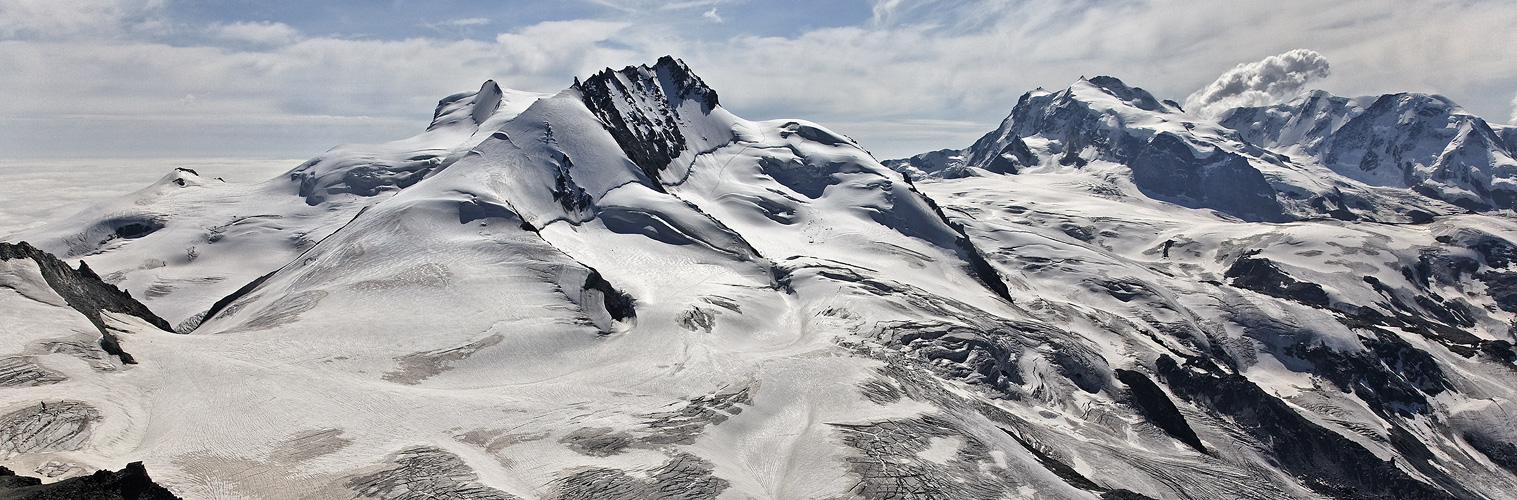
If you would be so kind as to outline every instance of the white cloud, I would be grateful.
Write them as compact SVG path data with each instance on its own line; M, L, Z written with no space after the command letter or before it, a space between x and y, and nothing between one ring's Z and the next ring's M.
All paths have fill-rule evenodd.
M722 93L724 105L749 118L805 117L824 123L930 119L965 120L983 123L987 132L1009 112L1020 94L1038 87L1061 89L1082 76L1112 75L1153 92L1158 98L1180 100L1239 63L1309 46L1333 62L1333 79L1321 81L1327 91L1350 96L1408 91L1445 94L1475 113L1504 118L1509 110L1509 89L1517 85L1517 59L1507 54L1517 41L1517 3L1498 1L1347 0L1326 4L1311 0L1256 2L998 0L937 2L876 2L878 26L824 28L789 37L740 36L729 40L692 41L676 47L694 70ZM891 147L901 136L854 134L855 138L884 158L911 153Z
M1327 59L1315 51L1304 49L1297 49L1275 56L1270 56L1256 62L1240 64L1223 74L1216 80L1189 96L1185 102L1188 110L1201 116L1212 116L1232 108L1243 106L1264 106L1278 103L1302 93L1308 83L1329 76L1330 70Z
M639 12L653 10L678 10L711 6L729 3L742 0L588 0L589 2L605 6L614 9L627 12Z
M164 0L73 0L66 2L51 0L0 0L0 39L108 38L160 30L165 22L160 17Z
M1512 107L1513 107L1509 121L1509 125L1517 126L1517 95L1514 95L1511 102Z
M872 8L873 17L872 21L874 26L883 26L891 22L895 17L896 12L903 0L876 0Z
M595 21L546 22L497 36L494 41L414 39L387 41L316 37L281 45L259 45L237 49L142 42L0 42L0 93L29 96L25 99L0 99L0 150L10 157L49 155L65 147L74 155L110 154L112 148L214 148L116 154L209 155L266 151L265 155L313 154L342 142L390 140L423 130L438 99L458 91L477 88L487 78L524 90L557 91L569 87L575 75L586 75L605 67L653 60L602 44L627 25Z
M461 27L474 26L479 26L488 24L492 21L488 18L477 17L473 18L456 19L445 21L441 24Z
M236 23L212 25L208 30L213 36L228 40L258 44L281 45L291 43L300 39L300 33L295 29L283 23L273 22L236 22Z
M1340 96L1406 91L1441 93L1496 121L1512 112L1511 88L1517 88L1517 60L1506 53L1517 44L1517 4L1506 0L1274 0L1270 2L1199 2L1168 0L882 0L853 20L855 26L777 30L785 36L757 36L742 12L751 4L718 1L598 0L633 13L607 9L602 20L557 21L516 28L489 39L434 37L384 40L296 36L287 43L202 45L158 43L140 31L162 11L146 0L78 0L106 14L72 20L57 0L0 0L0 37L22 38L0 43L0 95L25 97L0 101L0 120L46 117L51 131L25 131L27 138L74 135L65 116L156 117L207 126L175 128L173 132L240 138L240 122L264 132L286 123L287 134L302 134L310 116L375 117L365 125L321 122L337 138L345 126L394 139L423 128L437 99L493 78L508 88L553 92L603 68L648 63L667 53L682 58L722 95L723 104L748 119L807 117L856 138L882 158L907 156L929 149L966 146L975 130L990 131L1024 92L1038 87L1063 88L1081 76L1112 75L1163 98L1181 99L1239 63L1309 46L1333 62L1334 77L1319 83ZM119 138L91 141L99 147L147 147L129 137L169 134L154 127L98 128ZM44 148L16 138L24 132L0 123L0 151L10 156ZM39 38L44 25L61 31L115 33L110 41L85 35ZM714 25L696 16L718 6L733 23ZM283 155L287 142L268 141L245 146ZM482 30L502 23L478 24L466 18L450 28ZM273 136L258 131L238 140L257 141ZM194 106L178 105L185 95L195 95ZM920 125L953 122L952 128ZM277 35L273 22L264 31Z
M717 13L717 9L714 7L702 14L702 17L717 23L723 23L723 18Z

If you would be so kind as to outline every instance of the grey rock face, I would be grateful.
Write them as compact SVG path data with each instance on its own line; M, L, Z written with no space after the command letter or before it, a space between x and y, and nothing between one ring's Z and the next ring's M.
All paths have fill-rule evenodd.
M608 130L625 153L652 181L650 187L663 191L659 173L675 158L680 156L687 148L687 142L677 123L679 102L693 100L701 103L703 111L708 112L719 105L717 94L687 68L681 61L665 56L653 66L627 67L619 71L606 70L576 84L587 107L604 122Z
M852 492L863 498L896 499L999 498L1001 492L1016 486L1000 477L981 474L983 466L994 463L990 454L991 448L979 440L971 437L948 421L931 415L916 419L880 422L860 425L834 424L841 430L845 444L859 450L859 454L848 459L849 471L860 478ZM962 444L952 453L953 457L941 463L921 458L920 454L930 448L935 438L961 440Z
M0 387L27 387L54 384L68 379L63 375L40 366L30 357L22 356L13 356L0 359Z
M626 433L614 432L609 428L582 428L570 433L559 441L578 453L590 456L603 457L618 454L633 444L633 437Z
M516 496L479 484L477 473L454 454L437 448L419 447L405 450L399 453L393 461L394 467L381 471L357 477L347 482L347 486L361 497L388 500L456 499L461 500L519 500Z
M65 479L54 483L40 484L40 479L26 476L19 476L5 467L0 467L0 499L11 500L180 500L172 492L157 484L149 477L142 462L132 462L119 471L100 470L91 475Z
M550 498L558 500L703 500L714 499L730 486L729 482L712 475L713 464L691 454L679 454L657 469L650 472L648 479L639 479L622 470L605 468L590 469L573 474L559 481L558 493Z
M1182 365L1164 355L1156 364L1156 371L1168 386L1180 396L1231 418L1242 429L1270 445L1282 469L1303 478L1305 485L1320 493L1339 498L1474 498L1472 494L1450 481L1446 473L1437 472L1425 461L1412 464L1418 471L1431 476L1439 485L1435 486L1414 479L1391 463L1382 461L1362 446L1301 416L1284 402L1264 391L1241 375L1229 374L1209 361L1193 359ZM1396 443L1403 455L1430 456L1425 446L1409 438Z
M99 411L87 404L75 401L58 401L51 403L44 402L12 411L0 417L0 449L12 452L23 453L73 451L81 449L90 440L94 423L102 419Z
M1152 198L1172 201L1191 208L1211 208L1251 221L1281 222L1291 220L1275 197L1275 191L1260 171L1250 165L1247 159L1234 153L1217 151L1205 156L1197 155L1191 145L1175 134L1160 133L1136 151L1126 164L1131 168L1133 183Z
M692 444L706 427L720 424L735 415L742 412L740 405L748 405L752 403L750 389L742 388L735 391L697 397L676 410L646 415L650 435L641 439L646 443L658 445L669 444Z
M1517 136L1509 127L1493 127L1483 119L1469 114L1444 96L1407 93L1382 95L1376 98L1347 99L1318 91L1290 102L1268 107L1240 108L1224 114L1219 124L1238 131L1244 141L1268 148L1288 148L1294 146L1340 174L1372 185L1413 189L1420 194L1476 211L1513 207L1517 199L1517 169L1512 138Z
M101 315L102 310L136 316L165 331L174 331L170 325L128 294L113 285L106 283L82 261L77 271L51 254L37 249L24 242L18 244L0 243L0 260L20 258L29 258L38 264L47 283L73 308L88 318L102 334L101 346L110 354L118 355L124 363L135 363L134 357L122 350L114 334L108 330Z

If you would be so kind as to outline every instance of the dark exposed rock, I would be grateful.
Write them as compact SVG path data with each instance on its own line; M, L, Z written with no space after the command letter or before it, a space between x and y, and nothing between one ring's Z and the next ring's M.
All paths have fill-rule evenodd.
M602 274L592 268L583 285L581 290L594 290L600 293L605 308L612 318L619 321L634 318L636 314L633 297L616 289L600 275Z
M11 490L41 484L41 479L27 476L19 476L8 468L0 466L0 496Z
M174 331L170 325L124 291L111 284L106 283L81 260L78 270L71 268L61 260L24 242L13 244L0 242L0 260L27 258L37 263L46 282L73 308L90 320L102 334L101 345L108 353L119 356L123 363L135 363L134 357L122 350L114 334L107 328L101 313L107 311L135 316L165 331Z
M40 479L16 475L8 469L0 466L0 500L180 500L173 493L152 481L141 462L132 462L118 472L100 470L91 475L71 478L48 484L40 484Z
M1199 452L1207 453L1206 448L1174 404L1162 390L1146 376L1139 372L1118 369L1116 373L1118 379L1128 386L1131 391L1133 400L1139 407L1150 422L1172 436Z
M1034 456L1036 460L1051 472L1067 483L1078 488L1090 491L1105 491L1105 488L1093 482L1065 463L1049 455L1040 449L1009 430L1004 430L1008 435L1030 453Z
M619 71L605 70L581 82L577 80L573 87L581 92L583 102L604 124L623 151L647 176L655 190L664 191L659 173L687 149L687 142L678 125L679 101L694 100L702 104L702 112L708 112L719 105L717 94L687 68L684 63L666 55L653 66L627 67Z
M680 326L691 331L703 331L707 333L711 332L716 323L716 316L717 312L705 308L697 307L694 307L681 313L676 319L676 323Z
M1233 424L1264 445L1275 457L1282 469L1300 478L1306 486L1322 494L1338 498L1377 499L1421 498L1430 499L1451 499L1456 497L1443 489L1414 479L1388 461L1382 461L1372 452L1333 431L1326 429L1295 412L1288 404L1269 394L1242 375L1224 372L1209 361L1193 359L1181 365L1167 355L1162 355L1155 364L1156 372L1175 394L1229 418Z
M858 455L847 458L849 472L859 479L851 491L862 498L879 499L927 499L998 498L1011 486L996 475L986 475L981 471L995 461L990 457L991 446L960 429L950 420L932 414L915 418L860 424L832 424L841 432L843 443L859 451ZM932 447L932 439L956 439L960 444L950 460L942 463L924 459L918 454Z
M975 276L988 288L1002 298L1010 302L1014 302L1006 283L1001 275L989 262L967 234L963 225L951 221L934 200L918 191L908 177L906 181L910 191L920 197L930 207L940 220L959 234L955 241L965 259L969 262L971 270Z
M730 482L712 475L713 464L694 455L681 453L650 473L648 479L635 478L623 470L604 468L590 469L576 473L558 481L558 490L551 498L558 500L705 500L714 499L730 486Z
M0 450L16 453L61 452L80 450L89 440L95 423L101 419L99 411L87 404L76 401L56 401L51 403L45 402L12 411L0 417Z
M575 452L588 456L603 457L619 454L633 444L633 435L614 431L611 428L581 428L570 433L559 441Z
M252 292L273 276L273 275L279 271L275 270L257 278L230 294L214 303L208 311L202 315L202 320L209 320L228 308L232 304ZM191 329L200 326L197 322Z
M357 498L371 498L390 500L520 500L516 496L479 484L477 473L457 456L442 449L426 447L417 447L401 451L393 461L394 467L353 478L345 485L357 494Z
M1089 491L1100 492L1102 500L1155 500L1150 497L1125 489L1109 489L1093 482L1062 461L1050 455L1009 430L1002 429L1013 439L1036 458L1036 460L1051 472L1072 486Z
M1120 99L1126 104L1146 111L1169 112L1164 109L1164 105L1150 93L1139 87L1130 87L1120 80L1114 77L1101 75L1087 79L1088 82L1100 88L1107 93Z
M28 387L53 384L67 380L66 376L38 365L30 356L13 356L0 359L0 387Z
M1144 146L1133 152L1127 164L1132 171L1133 182L1143 192L1153 198L1172 202L1192 208L1213 208L1252 221L1280 222L1293 219L1284 210L1276 199L1276 192L1263 175L1242 156L1231 152L1216 150L1206 155L1198 155L1184 139L1172 133L1162 132L1157 134Z
M990 162L983 167L990 172L1005 174L1017 174L1023 168L1039 165L1039 160L1036 154L1019 138L1012 138Z
M1480 279L1490 273L1474 274L1481 266L1475 259L1434 251L1426 250L1420 255L1417 264L1402 268L1403 277L1419 288L1411 290L1399 290L1372 276L1361 278L1386 300L1378 305L1386 311L1374 311L1372 307L1363 306L1343 321L1351 327L1364 328L1375 326L1409 330L1440 344L1459 355L1471 357L1478 353L1483 340L1468 331L1476 324L1476 315L1471 305L1462 297L1445 298L1432 291L1433 283L1465 289L1463 277L1468 274ZM1500 305L1504 293L1498 276L1492 275L1496 287L1488 283L1485 291Z
M1504 340L1483 341L1480 350L1483 353L1495 359L1506 362L1511 363L1517 362L1517 351L1514 351L1512 342Z
M1101 496L1101 500L1155 500L1150 497L1125 489L1114 489L1103 492Z
M1253 257L1259 252L1255 249L1241 257L1225 272L1224 276L1232 279L1232 285L1276 297L1288 299L1315 306L1324 307L1329 304L1329 298L1325 290L1318 284L1300 281L1287 274L1272 262L1265 258Z
M1484 235L1468 247L1481 254L1488 266L1492 268L1505 268L1517 260L1517 246L1506 240L1492 235Z
M592 206L594 198L573 181L571 170L574 164L566 154L556 166L555 173L555 182L552 194L554 200L559 203L566 213L575 214L584 212Z
M1465 441L1478 451L1488 457L1492 462L1506 470L1517 474L1517 444L1500 441L1480 433L1466 433L1463 437Z
M650 414L645 416L649 434L641 438L642 442L655 445L674 444L693 444L708 426L715 426L742 412L740 405L751 405L752 401L749 387L733 391L716 393L712 395L698 397L687 402L677 410Z
M1495 271L1489 271L1476 276L1485 283L1487 293L1496 303L1501 310L1509 312L1517 313L1517 272Z
M897 343L924 359L931 368L946 377L981 384L1004 393L1015 394L1019 392L1013 387L1023 383L1017 363L1020 350L1012 335L999 335L995 332L982 332L969 327L939 323L902 323L886 327Z
M1360 336L1368 351L1355 353L1340 352L1321 345L1312 346L1297 344L1287 349L1286 353L1313 363L1316 373L1327 379L1344 392L1352 392L1368 403L1372 409L1383 416L1399 414L1408 416L1412 413L1427 413L1429 409L1426 397L1436 395L1452 388L1435 358L1401 339L1393 333L1377 328L1370 330L1373 336Z

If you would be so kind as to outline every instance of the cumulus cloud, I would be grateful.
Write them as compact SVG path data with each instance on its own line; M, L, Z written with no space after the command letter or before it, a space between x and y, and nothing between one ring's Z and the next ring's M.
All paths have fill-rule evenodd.
M310 127L331 127L333 133L302 143L329 146L338 142L400 138L424 126L438 97L475 88L487 77L516 89L555 92L602 68L649 63L665 53L680 57L722 94L723 104L747 119L805 118L836 126L882 158L909 156L926 150L966 146L1005 117L1022 93L1038 87L1061 89L1083 76L1114 75L1161 98L1182 99L1244 60L1306 46L1332 56L1334 76L1326 90L1352 96L1404 91L1441 93L1495 122L1513 112L1512 89L1517 87L1517 59L1506 54L1517 42L1517 3L1495 0L1450 3L1421 0L1275 0L1271 2L1197 2L1183 0L874 0L872 8L818 21L764 7L768 3L721 0L597 0L598 18L514 26L509 18L471 25L483 11L455 15L461 23L428 32L356 37L313 35L315 28L287 43L249 43L214 37L186 42L131 35L155 15L154 0L0 0L0 36L30 37L0 44L0 95L25 97L0 100L0 151L7 155L54 153L47 148L76 147L79 126L99 116L165 117L151 126L100 126L94 144L147 144L156 137L174 137L174 144L199 144L210 133L273 155L313 134ZM88 37L38 38L46 30L128 34L106 41ZM68 17L75 5L99 5L88 22ZM715 25L700 14L720 6L722 17L742 21ZM249 129L268 130L282 140L259 142ZM1281 87L1242 87L1268 95ZM194 107L178 105L185 95L195 95Z
M702 14L703 17L713 22L722 23L723 21L722 17L717 13L717 9L714 7Z
M1278 103L1297 95L1312 81L1327 77L1330 73L1329 64L1326 58L1313 50L1297 49L1275 56L1267 57L1257 62L1240 64L1222 75L1218 79L1192 94L1186 100L1187 110L1202 116L1213 116L1228 109L1243 106L1264 106Z
M872 7L873 23L876 26L881 26L889 24L896 16L896 12L903 0L876 0Z
M0 38L23 39L104 38L162 30L166 24L161 17L164 0L78 0L66 2L51 0L0 0Z
M1511 115L1509 120L1509 124L1517 127L1517 95L1514 95L1511 103L1513 107Z

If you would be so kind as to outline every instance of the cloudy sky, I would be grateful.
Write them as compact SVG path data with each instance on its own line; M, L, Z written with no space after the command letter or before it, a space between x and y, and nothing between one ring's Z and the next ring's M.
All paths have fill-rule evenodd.
M966 146L1008 114L1019 95L1034 88L1064 88L1081 76L1111 75L1177 102L1262 102L1309 86L1348 96L1405 91L1441 93L1497 124L1516 120L1517 92L1517 3L1509 0L1061 0L565 0L554 2L463 0L0 0L0 159L202 156L304 158L343 142L375 142L409 136L425 128L437 99L493 78L506 87L553 93L602 68L648 63L667 53L681 58L721 94L723 104L746 119L807 118L852 136L882 159L942 148ZM1279 79L1250 87L1249 75L1275 75Z

